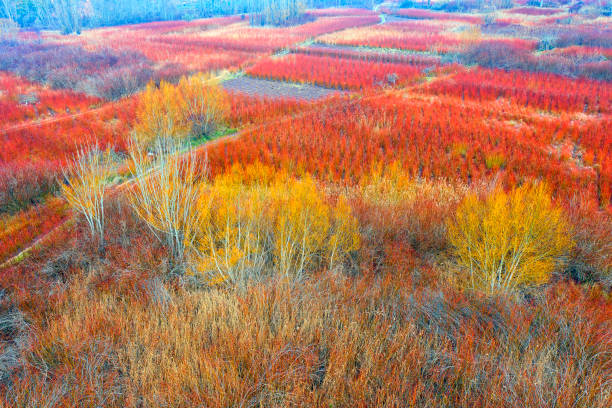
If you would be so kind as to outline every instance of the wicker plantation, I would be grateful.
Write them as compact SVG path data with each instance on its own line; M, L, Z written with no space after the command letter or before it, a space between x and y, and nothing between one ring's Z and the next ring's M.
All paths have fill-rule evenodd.
M0 408L135 407L343 407L606 408L612 406L612 21L607 1L375 1L367 0L97 1L0 0Z

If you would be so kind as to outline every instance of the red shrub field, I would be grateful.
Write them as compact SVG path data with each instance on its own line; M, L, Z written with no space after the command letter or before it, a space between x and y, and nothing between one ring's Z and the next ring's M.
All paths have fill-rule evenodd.
M61 173L61 169L77 149L92 144L114 147L118 151L125 151L126 139L133 121L135 100L125 100L120 102L105 105L100 108L73 115L62 116L38 123L34 122L0 131L0 138L2 145L0 152L0 209L12 210L22 208L32 202L37 202L45 195L55 190L56 179Z
M128 99L77 115L39 124L35 123L25 127L19 127L2 133L3 143L3 148L0 154L0 163L8 163L26 159L35 162L49 160L62 159L76 149L79 144L98 141L100 145L113 145L120 150L125 148L124 139L133 120L135 101Z
M327 44L338 45L363 46L418 51L427 51L447 53L460 50L471 44L486 42L493 42L506 47L511 47L531 51L537 49L537 41L514 38L492 37L481 36L478 32L474 32L469 30L458 33L454 30L459 26L455 22L431 23L427 21L419 22L393 22L382 25L346 30L321 37L320 41Z
M462 26L462 23L456 21L442 20L412 20L408 19L404 20L392 20L376 26L377 27L370 27L374 30L378 30L382 31L386 30L390 30L402 33L421 33L438 34L441 32L453 29ZM349 33L353 30L346 30L345 33Z
M71 92L51 90L6 73L0 73L0 130L18 123L36 119L42 119L58 115L74 113L86 110L100 103L99 99Z
M232 127L238 128L248 125L255 125L264 123L272 119L298 114L313 108L312 102L294 99L274 99L248 95L233 92L229 94L230 96L230 103L231 107L228 121Z
M589 59L593 61L603 60L604 58L608 60L612 60L612 48L592 47L575 45L564 48L556 48L550 51L551 53L558 54L569 57L576 58L585 59Z
M480 69L461 72L447 79L434 82L427 87L427 92L434 94L444 93L481 101L496 99L501 97L508 98L520 105L538 108L549 111L573 111L589 113L612 114L612 85L608 82L596 81L583 79L573 80L556 74L540 74L517 71L491 70Z
M355 46L361 44L371 47L392 48L405 50L420 51L449 52L452 49L457 49L465 42L461 37L454 35L448 35L424 33L398 33L394 30L380 29L372 30L368 29L369 34L362 34L362 32L352 33L341 33L337 35L324 38L323 41L328 44L339 45L346 45Z
M319 17L345 16L377 16L376 12L372 10L360 8L354 8L341 7L337 8L315 9L310 9L305 12L310 16Z
M150 80L158 81L163 78L176 78L186 71L183 67L166 63L155 63L136 51L117 51L107 48L90 50L70 42L63 44L45 40L22 41L4 41L0 41L0 71L7 71L58 90L70 90L109 100L116 100L139 91Z
M167 39L152 40L143 42L135 42L129 38L126 40L119 39L113 43L115 47L127 49L137 49L142 52L145 56L153 61L160 62L168 62L182 66L186 72L190 70L207 71L211 71L220 70L242 65L245 62L257 57L257 53L251 51L231 50L222 49L206 44L203 45L187 41L183 43L181 40ZM124 34L121 37L125 38Z
M132 51L136 50L151 60L160 63L173 63L184 67L188 70L197 70L201 71L216 70L237 66L254 57L253 50L234 50L214 44L210 45L195 43L188 40L202 33L212 34L240 24L244 19L239 16L232 16L187 22L183 21L159 22L99 29L90 31L75 41L87 48L110 48L120 51ZM66 41L60 37L57 41Z
M425 65L413 65L362 61L351 59L312 56L300 54L291 54L281 58L272 58L259 61L247 71L249 75L265 78L301 83L310 83L325 87L358 90L368 89L388 85L407 85L415 82L420 76Z
M349 16L347 17L323 17L315 21L298 26L286 28L267 28L251 27L241 24L230 26L224 29L184 34L171 34L161 37L155 38L155 41L170 44L178 44L196 46L210 49L268 53L283 49L323 34L342 30L348 28L376 24L379 20L377 16Z
M0 408L364 407L607 408L612 406L612 34L606 2L532 2L309 0L136 2L82 1L2 2L0 8Z
M95 40L98 34L107 34L111 31L117 31L125 33L123 30L128 29L138 32L146 32L142 36L151 35L161 35L174 32L195 31L203 31L216 29L228 25L238 23L244 20L244 16L230 16L214 18L200 19L189 21L168 21L154 22L121 26L104 29L100 29L101 33L94 30L87 32Z
M554 43L555 47L567 47L573 45L578 45L594 47L611 48L612 46L612 29L605 21L599 22L588 21L573 25L569 27L565 26L559 27L555 27L559 32Z
M558 194L569 197L579 190L592 200L609 203L612 174L609 159L612 152L612 142L607 132L611 118L588 120L584 123L566 119L561 124L557 118L539 118L529 111L505 103L484 105L445 98L432 99L398 93L372 99L366 102L314 113L286 122L279 122L252 130L237 141L214 147L208 154L212 169L220 173L235 163L252 163L257 161L282 167L294 166L324 178L343 179L355 182L369 172L374 164L400 162L413 177L454 179L467 183L497 175L505 185L511 186L533 177L543 178L550 183ZM574 152L554 151L553 146L560 146L565 141L580 144L578 148L587 160L584 164L572 161Z
M190 70L209 71L239 66L263 53L271 52L295 45L319 35L352 27L376 24L379 20L378 16L370 12L337 14L332 11L330 15L320 16L314 21L293 27L284 28L252 27L248 25L248 17L238 16L200 20L189 22L165 22L104 28L89 31L78 37L47 36L49 40L65 44L79 45L90 50L95 50L111 48L120 52L137 51L152 61L165 64L172 63Z
M0 220L0 260L4 260L16 254L30 244L33 240L46 234L68 218L67 206L63 200L57 199L53 199L48 202L17 213L9 216L3 216Z
M331 57L341 59L352 59L383 63L393 63L419 65L437 66L441 64L441 57L436 55L430 55L414 53L394 52L390 52L359 48L345 47L340 47L324 44L313 44L306 47L299 47L292 49L292 52L314 56L327 57Z

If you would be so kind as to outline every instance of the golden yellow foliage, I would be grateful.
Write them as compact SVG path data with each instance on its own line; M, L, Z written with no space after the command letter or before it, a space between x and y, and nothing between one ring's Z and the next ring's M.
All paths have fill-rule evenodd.
M313 268L322 267L332 268L345 260L349 253L358 249L360 244L358 225L345 198L340 196L335 205L329 203L312 178L308 176L298 179L290 178L284 173L275 174L268 168L256 165L246 169L241 173L235 169L226 175L218 177L212 185L204 185L198 202L198 209L201 215L199 227L197 251L199 255L198 269L211 277L211 283L240 280L246 277L260 276L266 267L287 276L300 276Z
M465 41L469 43L475 43L483 37L481 30L479 26L472 26L472 27L461 32L460 37Z
M346 258L349 253L358 250L361 244L361 238L359 232L359 226L358 221L354 215L346 197L340 196L337 201L336 205L333 209L333 219L334 227L326 245L327 257L330 269L338 263L342 263Z
M188 137L190 129L184 119L185 103L177 87L163 80L158 87L153 83L149 83L141 96L139 107L137 113L137 122L134 127L133 138L142 146L147 146L154 142L157 138L167 138L180 140Z
M472 288L491 292L516 288L521 285L546 283L557 264L572 246L568 231L568 227L561 210L553 204L547 186L540 184L523 186L507 193L499 188L484 199L474 194L468 195L458 209L454 220L448 224L449 239L461 264L469 273L467 280Z
M196 137L207 135L214 130L216 126L226 120L230 107L229 100L226 93L221 87L218 81L205 74L200 74L189 77L183 77L180 81L177 88L184 104L183 109L183 120L189 126L191 134Z
M209 275L212 285L226 281L237 281L247 276L256 277L261 273L264 265L262 242L258 234L263 228L263 201L259 194L262 190L253 188L248 190L244 185L231 183L226 180L219 179L212 185L202 185L197 208L200 214L200 222L198 226L197 261L197 269Z
M177 86L162 80L158 88L154 83L150 83L142 94L137 115L137 122L134 128L134 139L140 146L148 146L157 139L165 139L184 140L190 137L199 137L209 134L214 128L225 120L230 108L228 97L221 87L218 81L205 74L199 74L191 77L183 77Z

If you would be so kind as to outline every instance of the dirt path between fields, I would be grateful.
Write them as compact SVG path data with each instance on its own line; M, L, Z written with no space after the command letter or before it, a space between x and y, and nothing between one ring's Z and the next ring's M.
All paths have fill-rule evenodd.
M0 130L0 134L8 134L15 131L47 125L64 121L79 118L91 114L101 113L114 107L119 107L126 102L124 99L123 101L113 102L109 102L100 107L67 115L62 115L45 119L38 121L35 120L17 124Z

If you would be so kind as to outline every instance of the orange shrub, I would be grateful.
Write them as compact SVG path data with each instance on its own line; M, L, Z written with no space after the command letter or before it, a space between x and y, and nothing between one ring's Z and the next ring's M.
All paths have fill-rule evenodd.
M162 80L158 88L155 84L150 83L142 94L137 115L138 120L134 128L134 140L139 144L145 146L151 145L158 139L167 139L184 140L191 136L196 138L209 136L215 127L223 123L229 115L230 107L227 95L220 87L218 80L204 74L200 74L190 77L183 77L176 86Z

